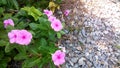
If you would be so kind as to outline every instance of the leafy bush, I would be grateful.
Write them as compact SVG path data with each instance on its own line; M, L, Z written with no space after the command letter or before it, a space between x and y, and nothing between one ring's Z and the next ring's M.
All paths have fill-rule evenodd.
M2 61L0 62L0 67L5 68L7 67L8 62L10 62L11 60L19 61L22 62L22 68L31 68L31 67L38 67L38 68L43 68L46 64L49 64L50 65L50 68L55 68L55 62L53 63L52 55L56 50L61 50L59 48L57 48L57 46L55 44L57 42L57 39L61 38L61 35L64 34L64 32L60 30L62 30L63 26L56 30L56 29L59 26L59 24L62 25L61 22L58 24L57 26L55 22L58 22L59 21L59 19L56 19L57 21L54 22L55 24L52 25L51 26L52 22L49 19L50 17L47 16L47 14L45 14L45 12L44 13L42 11L40 11L40 9L37 9L34 7L32 6L32 7L23 7L23 8L21 8L19 6L22 4L26 5L26 4L29 5L33 5L31 4L33 2L33 0L32 1L28 1L31 2L31 3L27 4L27 1L19 0L17 2L16 0L3 0L0 2L0 6L2 6L2 7L0 7L0 60ZM13 4L11 6L7 6L6 4L10 3L10 4ZM21 2L21 4L18 4L18 2ZM53 26L56 25L56 28ZM60 66L63 62L60 63ZM7 9L11 11L7 11ZM25 37L23 38L23 34ZM12 8L13 10L9 9ZM35 0L35 1L38 1L38 0ZM45 0L42 0L42 1L45 1ZM14 10L14 9L17 9L17 10ZM23 39L25 38L26 40ZM14 2L11 2L14 1Z

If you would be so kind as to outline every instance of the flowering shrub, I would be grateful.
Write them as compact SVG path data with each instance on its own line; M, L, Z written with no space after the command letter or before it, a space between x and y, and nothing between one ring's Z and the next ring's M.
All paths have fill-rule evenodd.
M55 17L52 12L48 10L44 10L43 13L39 10L34 7L23 7L25 8L21 8L20 11L14 14L10 15L9 14L5 15L2 19L2 22L0 22L1 25L0 26L1 29L0 30L1 31L0 36L0 54L0 59L4 59L0 61L0 67L5 68L6 68L8 62L12 61L10 60L20 61L22 64L22 68L29 68L34 67L43 68L47 63L50 67L51 68L55 68L55 64L57 66L62 65L65 61L64 56L65 58L65 53L60 50L55 44L57 42L57 38L58 40L64 32L62 31L63 27L63 26L60 20Z

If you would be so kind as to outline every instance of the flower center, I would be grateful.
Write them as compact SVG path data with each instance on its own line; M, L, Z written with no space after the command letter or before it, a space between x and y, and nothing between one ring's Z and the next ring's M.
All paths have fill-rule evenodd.
M14 39L15 38L18 36L14 35Z
M57 57L59 60L61 58L59 54Z
M25 39L27 37L23 36L22 35L22 39Z
M49 12L46 12L46 14L49 14Z
M56 24L54 25L57 27L60 25Z

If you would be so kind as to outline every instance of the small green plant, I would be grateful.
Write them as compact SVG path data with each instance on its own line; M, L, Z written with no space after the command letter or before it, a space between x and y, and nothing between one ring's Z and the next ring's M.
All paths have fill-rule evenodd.
M62 30L64 26L62 24L59 19L58 19L54 17L52 12L48 10L44 10L44 13L38 9L37 9L34 7L23 7L16 13L12 13L14 14L7 13L5 14L3 9L2 8L0 14L4 17L0 19L0 55L1 62L0 63L0 67L5 68L7 67L7 63L11 61L11 60L20 61L21 61L22 65L22 68L29 68L34 67L43 68L47 63L50 67L51 68L55 68L55 65L59 66L65 62L64 58L65 56L64 52L59 51L61 50L54 44L58 41L56 40L62 37L60 36L65 33ZM58 56L59 56L59 59L55 58ZM57 62L60 61L62 62ZM53 17L55 18L52 18ZM63 59L60 59L61 58Z

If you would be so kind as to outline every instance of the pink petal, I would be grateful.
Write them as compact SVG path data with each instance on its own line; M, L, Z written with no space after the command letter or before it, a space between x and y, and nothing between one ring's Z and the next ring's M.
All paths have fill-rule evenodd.
M5 29L8 25L14 26L14 23L12 19L7 19L9 20L4 20L4 25Z
M65 61L65 53L60 51L61 50L57 50L53 55L52 53L52 59L55 65L59 66L60 65L64 63ZM58 57L59 57L59 58L58 59Z
M70 10L65 10L64 13L65 16L68 16L70 12Z
M20 44L21 45L26 45L30 44L32 38L32 34L26 30L21 30L18 35L18 37L16 43ZM24 38L23 39L23 37L24 37Z
M55 31L60 31L63 27L61 23L57 18L55 21L51 23L52 30L53 28L54 30Z
M51 23L55 21L56 19L56 17L52 16L51 15L48 19Z
M46 10L44 10L44 15L45 13L48 17L52 15L53 14L52 11Z
M14 23L12 19L8 19L9 24L13 26L14 26Z

